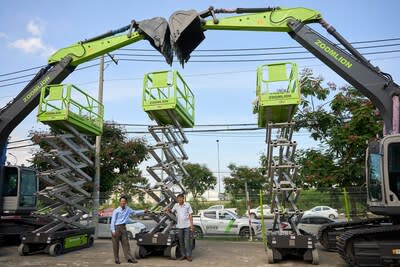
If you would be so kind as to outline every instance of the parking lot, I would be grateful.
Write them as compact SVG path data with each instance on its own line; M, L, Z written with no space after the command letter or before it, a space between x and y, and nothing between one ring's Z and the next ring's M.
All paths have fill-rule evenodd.
M139 260L138 266L268 266L267 259L262 242L239 242L227 241L199 240L193 254L193 262L181 261L175 261L159 256L151 257ZM45 254L39 254L22 257L18 255L16 246L10 246L0 247L0 266L94 266L110 266L115 265L112 251L111 240L107 239L102 239L96 241L93 247L68 253L57 257L52 257ZM319 246L320 256L320 266L332 266L345 267L346 265L338 254L324 251ZM301 260L291 259L274 265L277 266L294 266L298 267L305 266L311 266L310 264ZM126 263L120 250L121 265L132 265ZM135 241L131 241L132 250L135 250Z

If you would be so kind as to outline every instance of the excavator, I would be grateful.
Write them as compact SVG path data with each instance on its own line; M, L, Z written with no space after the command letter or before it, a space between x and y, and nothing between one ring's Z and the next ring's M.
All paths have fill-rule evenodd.
M167 63L171 64L173 55L170 43L170 36L168 24L164 18L157 17L152 19L138 21L132 20L130 24L115 30L104 33L95 37L83 40L65 48L60 49L50 56L47 66L43 67L12 101L0 109L0 190L1 194L0 201L0 239L9 242L19 239L21 233L32 231L46 224L49 220L36 218L30 214L37 209L37 191L39 191L39 179L38 174L34 169L21 166L6 165L6 152L9 135L25 117L29 115L39 104L41 93L48 94L48 90L43 90L46 86L59 84L75 70L77 66L120 48L142 40L146 40L165 57Z
M351 266L399 266L400 262L400 164L399 103L400 87L393 80L390 74L381 71L378 67L373 65L361 54L331 25L326 21L318 11L304 8L282 8L276 7L254 8L218 9L211 7L204 11L188 10L174 12L169 19L172 46L182 66L187 63L193 50L205 39L204 31L213 30L253 31L274 32L286 32L296 41L358 90L372 102L379 111L384 122L384 132L381 138L369 143L367 151L366 164L366 182L368 190L368 198L367 203L370 211L381 218L350 222L336 223L322 227L319 236L319 240L322 245L328 248L336 247L342 258ZM302 233L291 233L290 237L279 235L268 239L267 244L268 250L272 250L271 263L281 259L289 249L293 252L308 247L297 240L301 239ZM319 23L339 44L334 43L308 26L311 23ZM216 14L229 14L219 18ZM311 241L309 249L315 245Z

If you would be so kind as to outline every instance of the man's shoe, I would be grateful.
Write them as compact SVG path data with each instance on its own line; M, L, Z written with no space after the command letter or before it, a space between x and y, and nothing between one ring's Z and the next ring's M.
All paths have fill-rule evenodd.
M120 264L120 261L119 260L115 260L115 264Z
M190 262L192 262L192 257L187 257L187 260Z
M186 259L186 256L183 256L177 259L181 261Z
M128 263L134 263L132 264L137 263L139 262L135 259L130 259L129 258Z

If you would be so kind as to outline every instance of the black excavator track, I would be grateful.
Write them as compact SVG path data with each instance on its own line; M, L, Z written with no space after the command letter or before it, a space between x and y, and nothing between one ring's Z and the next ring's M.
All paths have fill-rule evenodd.
M338 237L345 232L350 230L371 228L372 227L377 227L384 223L391 223L390 219L386 218L375 218L371 219L366 219L357 221L345 222L337 222L323 225L319 230L317 238L321 245L326 249L330 251L336 251L337 249L336 242Z
M400 225L382 225L378 227L356 229L347 231L338 237L337 244L337 248L339 253L349 266L366 267L382 266L395 267L400 266Z

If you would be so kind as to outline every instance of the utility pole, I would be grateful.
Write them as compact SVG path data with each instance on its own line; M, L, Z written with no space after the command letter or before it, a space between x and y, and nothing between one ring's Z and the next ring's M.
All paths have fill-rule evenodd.
M249 216L248 215L249 221L249 233L250 241L254 240L253 239L252 230L252 225L250 213L250 202L248 189L247 185L247 181L246 180L245 185L246 198L247 208L247 212Z
M95 157L95 173L93 191L93 208L92 221L95 228L95 233L94 238L97 239L98 235L98 213L99 209L100 181L100 158L101 140L101 136L96 136ZM104 72L104 56L101 56L100 59L99 80L98 95L98 101L101 105L103 102L103 94Z
M216 140L217 146L217 155L218 171L218 197L220 201L221 189L221 185L220 168L220 162L219 145L219 141L218 139Z

